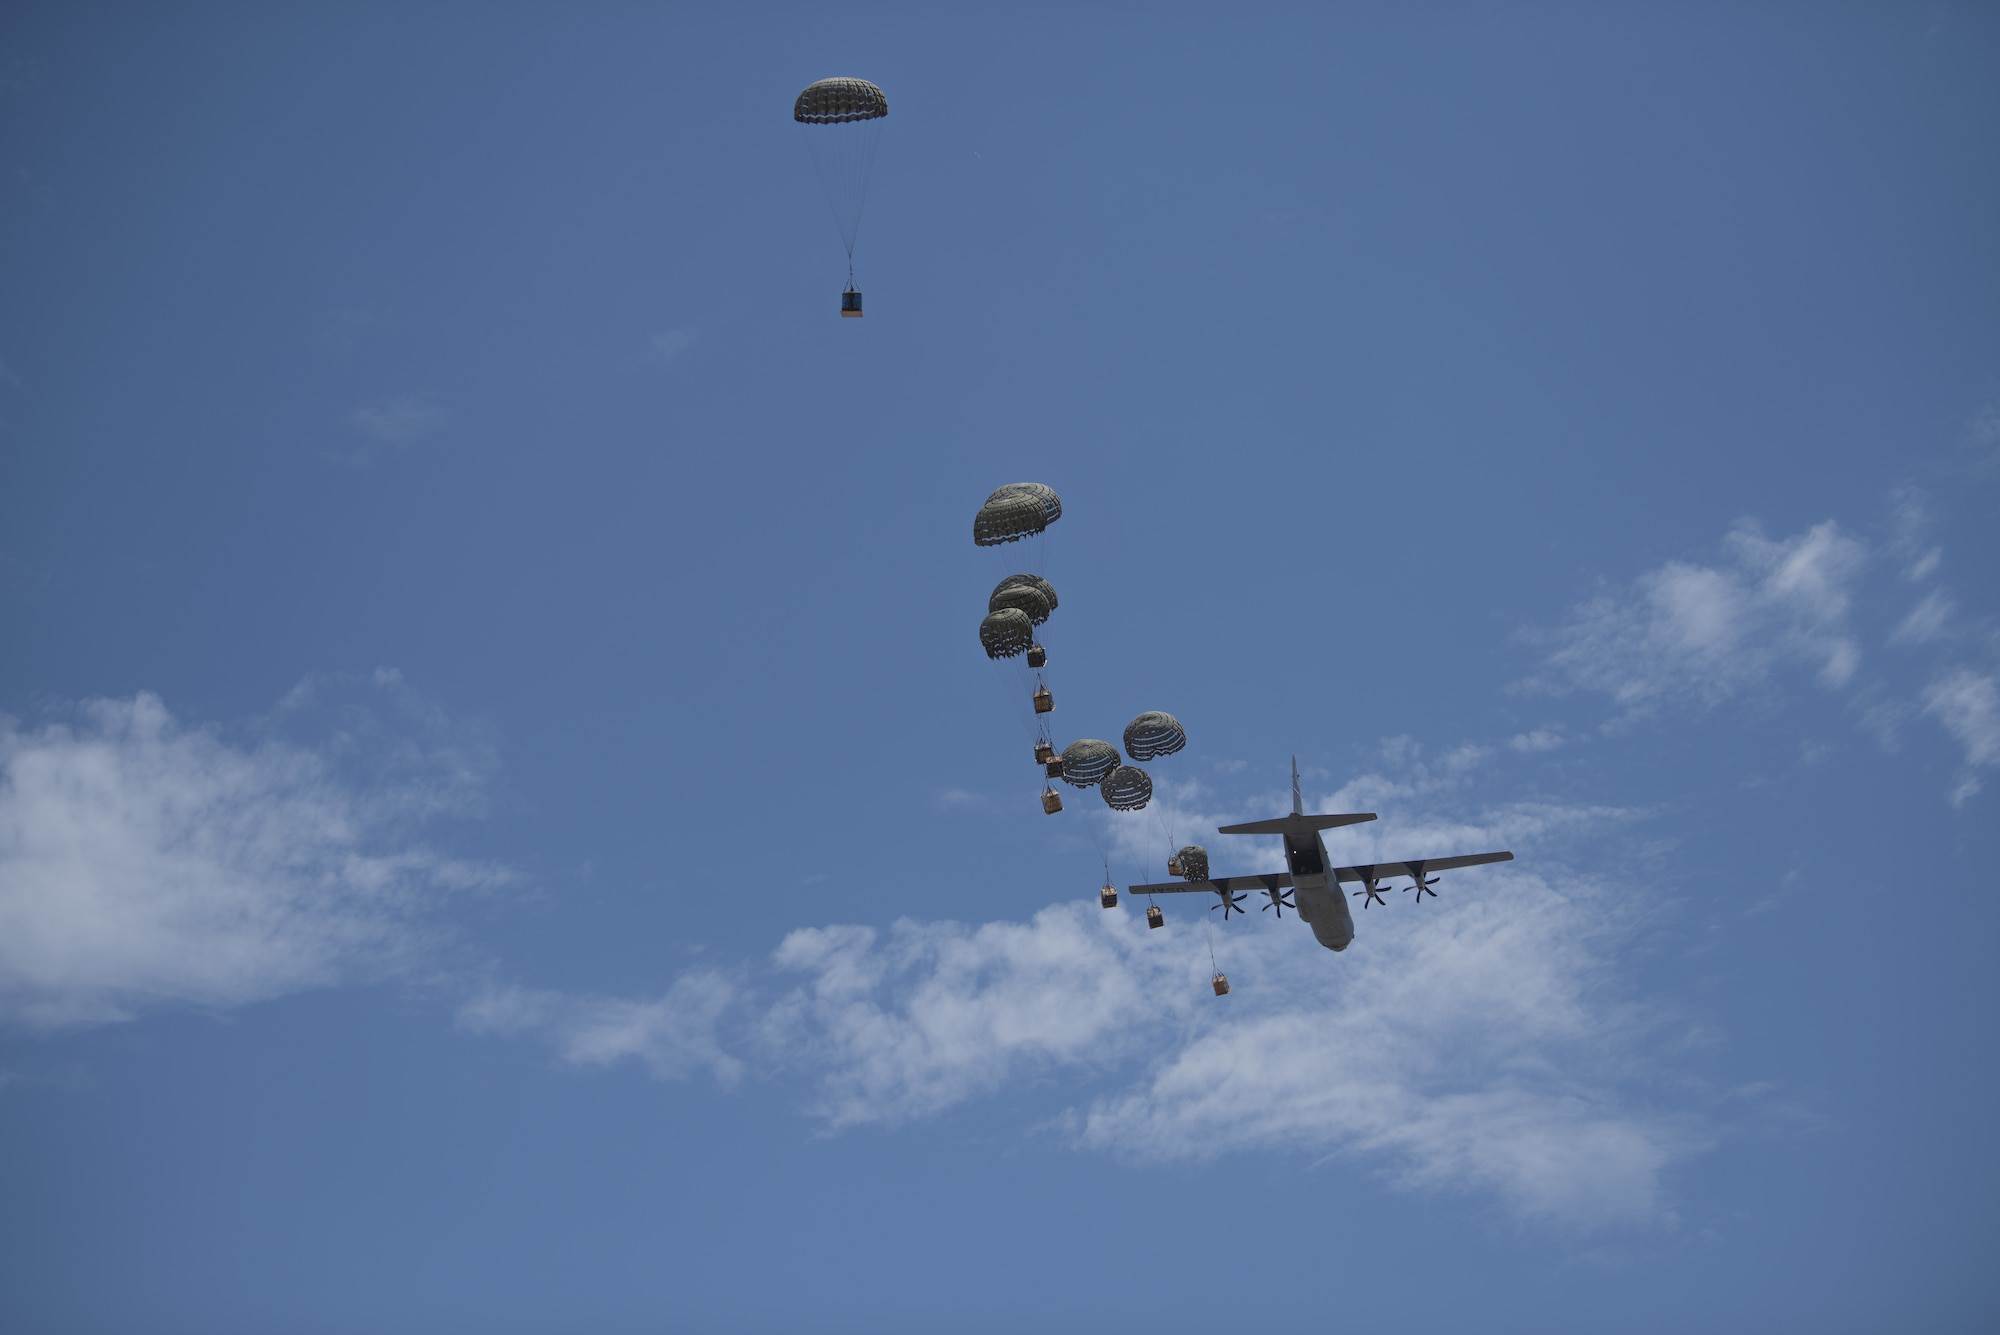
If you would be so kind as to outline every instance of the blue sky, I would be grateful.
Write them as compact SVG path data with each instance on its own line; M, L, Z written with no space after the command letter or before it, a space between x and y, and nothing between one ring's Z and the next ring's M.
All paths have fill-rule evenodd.
M2000 15L1944 6L1101 8L14 7L0 27L0 1315L34 1331L1323 1329L1334 1319L1391 1331L1987 1330L1996 1318L1995 803L2000 772L2000 84ZM1099 878L1158 879L1173 841L1283 810L1293 753L1312 809L1381 813L1329 842L1352 861L1511 847L1513 865L1446 875L1439 900L1369 910L1344 955L1261 913L1211 928L1180 898L1160 933L1094 903ZM1047 552L1058 738L1111 737L1140 709L1170 709L1189 729L1148 814L1116 819L1086 792L1048 819L1018 723L973 637L998 565L966 532L989 489L1034 478L1064 497ZM846 259L787 108L808 80L871 77L891 100L856 256L867 319L836 318ZM1274 849L1208 837L1219 872L1270 869ZM1235 991L1208 993L1210 942Z

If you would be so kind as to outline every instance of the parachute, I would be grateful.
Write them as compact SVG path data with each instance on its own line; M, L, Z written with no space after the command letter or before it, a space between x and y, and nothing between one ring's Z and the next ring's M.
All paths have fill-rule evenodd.
M1047 620L1047 615L1060 605L1054 587L1045 579L1031 574L1015 574L1007 577L996 587L989 599L989 612L1000 605L999 600L1003 592L1011 587L1024 586L1034 589L1045 601L1047 610L1039 617L1034 619L1038 625Z
M990 659L1011 658L1028 651L1034 644L1033 624L1028 614L1018 608L1003 607L989 614L982 622L979 629L979 638Z
M1117 749L1106 742L1094 739L1083 739L1070 744L1061 752L1062 778L1073 786L1082 788L1094 785L1119 768L1120 761Z
M1179 721L1170 714L1150 710L1135 717L1123 732L1124 751L1133 761L1145 761L1179 752L1186 744L1185 733Z
M889 104L880 87L860 78L830 78L817 81L801 91L795 101L794 119L800 126L816 172L834 216L849 263L849 286L843 295L842 316L858 317L862 314L860 294L853 277L853 255L872 165Z
M1177 874L1190 881L1209 879L1209 864L1207 850L1202 845L1188 845L1182 847L1174 856L1173 861L1178 867Z
M1144 808L1151 799L1153 788L1152 781L1145 771L1133 765L1121 765L1100 783L1100 791L1107 806L1119 811L1134 811Z
M995 613L1008 608L1018 610L1028 616L1031 625L1040 625L1047 621L1052 610L1047 596L1037 586L1026 584L1004 584L989 597L989 613Z
M1038 483L1017 483L998 488L988 498L974 518L974 543L980 546L996 546L1039 534L1062 516L1061 498L1051 489Z

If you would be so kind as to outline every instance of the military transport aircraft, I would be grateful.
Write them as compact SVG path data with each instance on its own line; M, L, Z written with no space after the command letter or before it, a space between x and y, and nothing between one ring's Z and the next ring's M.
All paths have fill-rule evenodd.
M1376 814L1304 814L1296 758L1292 762L1293 812L1285 817L1220 827L1221 834L1282 834L1290 872L1188 880L1128 886L1130 895L1209 891L1219 896L1225 919L1232 912L1245 913L1239 903L1247 892L1264 891L1278 917L1290 906L1308 923L1320 944L1333 951L1345 950L1356 933L1341 882L1361 884L1352 897L1364 897L1364 905L1386 902L1380 882L1402 875L1411 876L1418 901L1427 893L1435 897L1436 871L1513 860L1508 851L1342 867L1330 865L1320 831L1375 820ZM1296 904L1286 891L1296 893Z

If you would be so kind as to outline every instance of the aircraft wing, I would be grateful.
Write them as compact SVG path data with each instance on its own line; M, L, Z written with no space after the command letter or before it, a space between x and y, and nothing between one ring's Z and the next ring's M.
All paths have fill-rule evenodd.
M1289 888L1294 882L1287 872L1217 878L1209 880L1179 881L1129 886L1126 891L1131 894L1148 894L1185 892L1234 893Z
M1375 864L1356 867L1342 867L1337 869L1338 879L1343 882L1361 882L1371 875L1380 881L1399 876L1419 877L1443 870L1508 861L1513 859L1512 852L1498 852Z

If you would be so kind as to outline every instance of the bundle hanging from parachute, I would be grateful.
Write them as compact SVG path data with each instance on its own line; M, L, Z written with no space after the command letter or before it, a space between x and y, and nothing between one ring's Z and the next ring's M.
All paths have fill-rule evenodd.
M1135 717L1123 732L1124 751L1134 761L1145 761L1178 752L1186 746L1186 737L1182 726L1174 716L1163 712L1149 711Z
M1144 808L1152 796L1153 786L1149 774L1133 765L1121 765L1099 783L1100 791L1108 807L1121 811L1134 811Z
M1107 742L1094 739L1082 739L1069 744L1061 753L1062 777L1065 782L1080 788L1089 787L1098 783L1117 769L1120 763L1118 750Z
M1017 483L1000 487L991 494L975 516L973 538L977 546L995 546L1039 534L1062 516L1061 498L1050 488L1040 483Z
M842 77L818 80L801 91L794 102L794 119L802 128L807 148L835 219L849 263L849 285L842 302L842 316L861 316L861 295L853 281L853 258L858 229L881 129L888 112L886 97L878 86L865 79Z

